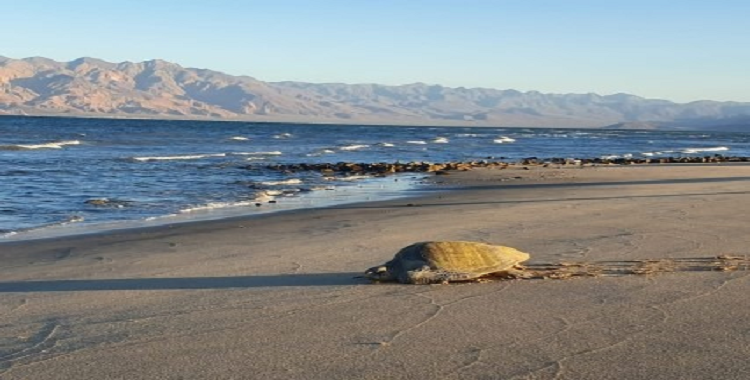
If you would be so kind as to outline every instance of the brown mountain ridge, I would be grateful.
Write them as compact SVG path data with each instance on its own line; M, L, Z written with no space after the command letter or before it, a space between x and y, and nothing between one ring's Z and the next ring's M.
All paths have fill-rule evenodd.
M750 125L750 103L703 101L679 104L665 100L649 99L627 94L601 96L596 94L549 94L480 88L453 88L419 83L397 86L370 84L319 84L296 82L264 82L248 76L234 76L206 69L185 68L177 64L160 60L113 63L93 58L80 58L66 63L40 57L13 59L0 56L0 114L66 116L90 116L132 118L163 118L342 123L543 127L599 127L614 124L630 127L645 125L650 128L685 129L718 128L727 119L736 131Z

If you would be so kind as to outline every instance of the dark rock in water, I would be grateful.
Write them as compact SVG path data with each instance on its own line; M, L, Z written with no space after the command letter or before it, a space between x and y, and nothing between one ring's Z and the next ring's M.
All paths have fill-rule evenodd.
M516 167L522 170L529 170L529 167L536 166L548 167L552 164L563 166L614 165L652 164L685 164L708 163L737 162L750 162L750 157L726 157L718 154L713 156L699 157L695 156L677 157L634 158L555 158L543 159L536 157L528 157L515 162L479 160L481 161L433 163L423 162L366 163L343 162L335 163L316 163L280 164L264 166L263 169L286 172L315 171L326 177L333 177L337 175L366 175L380 177L396 173L435 173L440 175L444 172L453 171L466 171L478 168L486 168L505 169ZM260 167L247 166L246 169L256 169Z
M104 207L123 208L127 206L133 202L123 200L103 198L97 198L93 199L89 199L83 203L99 207Z

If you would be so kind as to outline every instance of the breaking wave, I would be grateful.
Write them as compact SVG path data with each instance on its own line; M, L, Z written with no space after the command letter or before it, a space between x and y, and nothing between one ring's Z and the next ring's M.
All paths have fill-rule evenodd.
M350 151L357 150L369 147L369 145L361 144L352 144L354 145L350 145L339 147L339 150L346 151Z
M501 136L498 138L493 140L494 143L499 143L497 144L504 143L511 143L516 142L516 139L511 138L506 136Z
M85 221L85 217L78 215L72 215L60 221L44 224L35 227L27 228L23 228L15 230L0 230L0 239L5 238L9 238L16 235L20 233L26 233L57 227L61 227L76 223L79 223Z
M297 179L287 179L289 180L277 181L270 181L260 182L259 184L267 186L289 185L292 184L301 184L303 180Z
M182 214L202 211L206 211L218 209L247 206L251 206L255 205L259 201L255 200L249 200L251 201L228 202L213 202L201 205L192 206L179 210L178 213Z
M78 140L67 140L65 141L61 141L53 142L38 144L26 144L4 145L0 145L0 150L24 150L47 149L61 149L67 145L79 145L82 143Z
M685 148L678 150L670 150L651 152L644 152L640 154L647 157L660 156L668 155L677 153L688 154L696 154L706 152L716 152L727 151L731 149L723 145L718 147L691 148Z
M176 160L189 160L206 158L215 157L224 157L228 154L224 153L216 153L214 154L209 154L189 155L167 156L161 156L139 157L132 157L133 160L142 162L153 161Z
M229 153L229 155L248 156L275 156L282 155L283 153L279 151L260 151L258 152L235 152Z
M681 153L692 154L704 152L711 152L728 151L729 149L730 148L723 146L718 147L696 148L687 148L680 151Z
M349 175L351 176L335 177L330 178L330 180L341 181L356 181L373 178L372 176L366 175Z
M626 154L618 155L612 154L614 155L605 155L600 157L600 159L607 160L619 159L620 158L629 159L633 158L633 154L627 153Z

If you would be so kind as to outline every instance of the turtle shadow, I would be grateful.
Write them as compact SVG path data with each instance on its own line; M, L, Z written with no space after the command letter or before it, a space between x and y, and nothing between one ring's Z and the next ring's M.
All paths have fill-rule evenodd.
M110 279L32 281L0 282L0 293L101 291L190 290L247 289L277 287L315 287L357 285L370 282L362 278L362 272L340 272L338 273L294 274L212 277L140 278ZM581 277L644 275L660 273L714 271L717 272L750 271L750 256L718 256L709 257L666 259L620 260L561 263L531 263L524 265L520 275L508 279L563 279Z
M291 287L356 285L363 282L357 279L362 274L353 272L342 272L340 273L298 274L264 275L250 276L158 278L95 279L88 280L63 280L0 282L0 293L23 292L66 292L89 291L163 290L193 290L238 289L273 287Z

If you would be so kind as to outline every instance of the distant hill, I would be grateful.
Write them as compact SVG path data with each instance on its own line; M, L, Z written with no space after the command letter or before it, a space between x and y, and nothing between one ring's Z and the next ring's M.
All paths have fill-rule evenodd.
M705 130L731 132L750 132L750 116L742 115L729 117L719 118L700 118L679 120L675 121L649 122L630 122L618 123L603 127L607 129L630 129L653 130L673 130L678 131L683 130L687 131L694 130Z
M246 76L233 76L205 69L184 68L177 64L159 60L113 63L91 58L82 58L69 62L59 62L45 58L12 59L0 56L0 114L90 116L129 118L183 118L323 123L353 123L543 127L600 127L613 125L628 128L639 125L649 128L669 129L716 128L729 124L735 129L750 128L750 103L703 101L682 104L624 94L602 96L595 94L549 94L480 88L453 88L419 83L397 86L370 84L319 84L296 82L265 82Z

